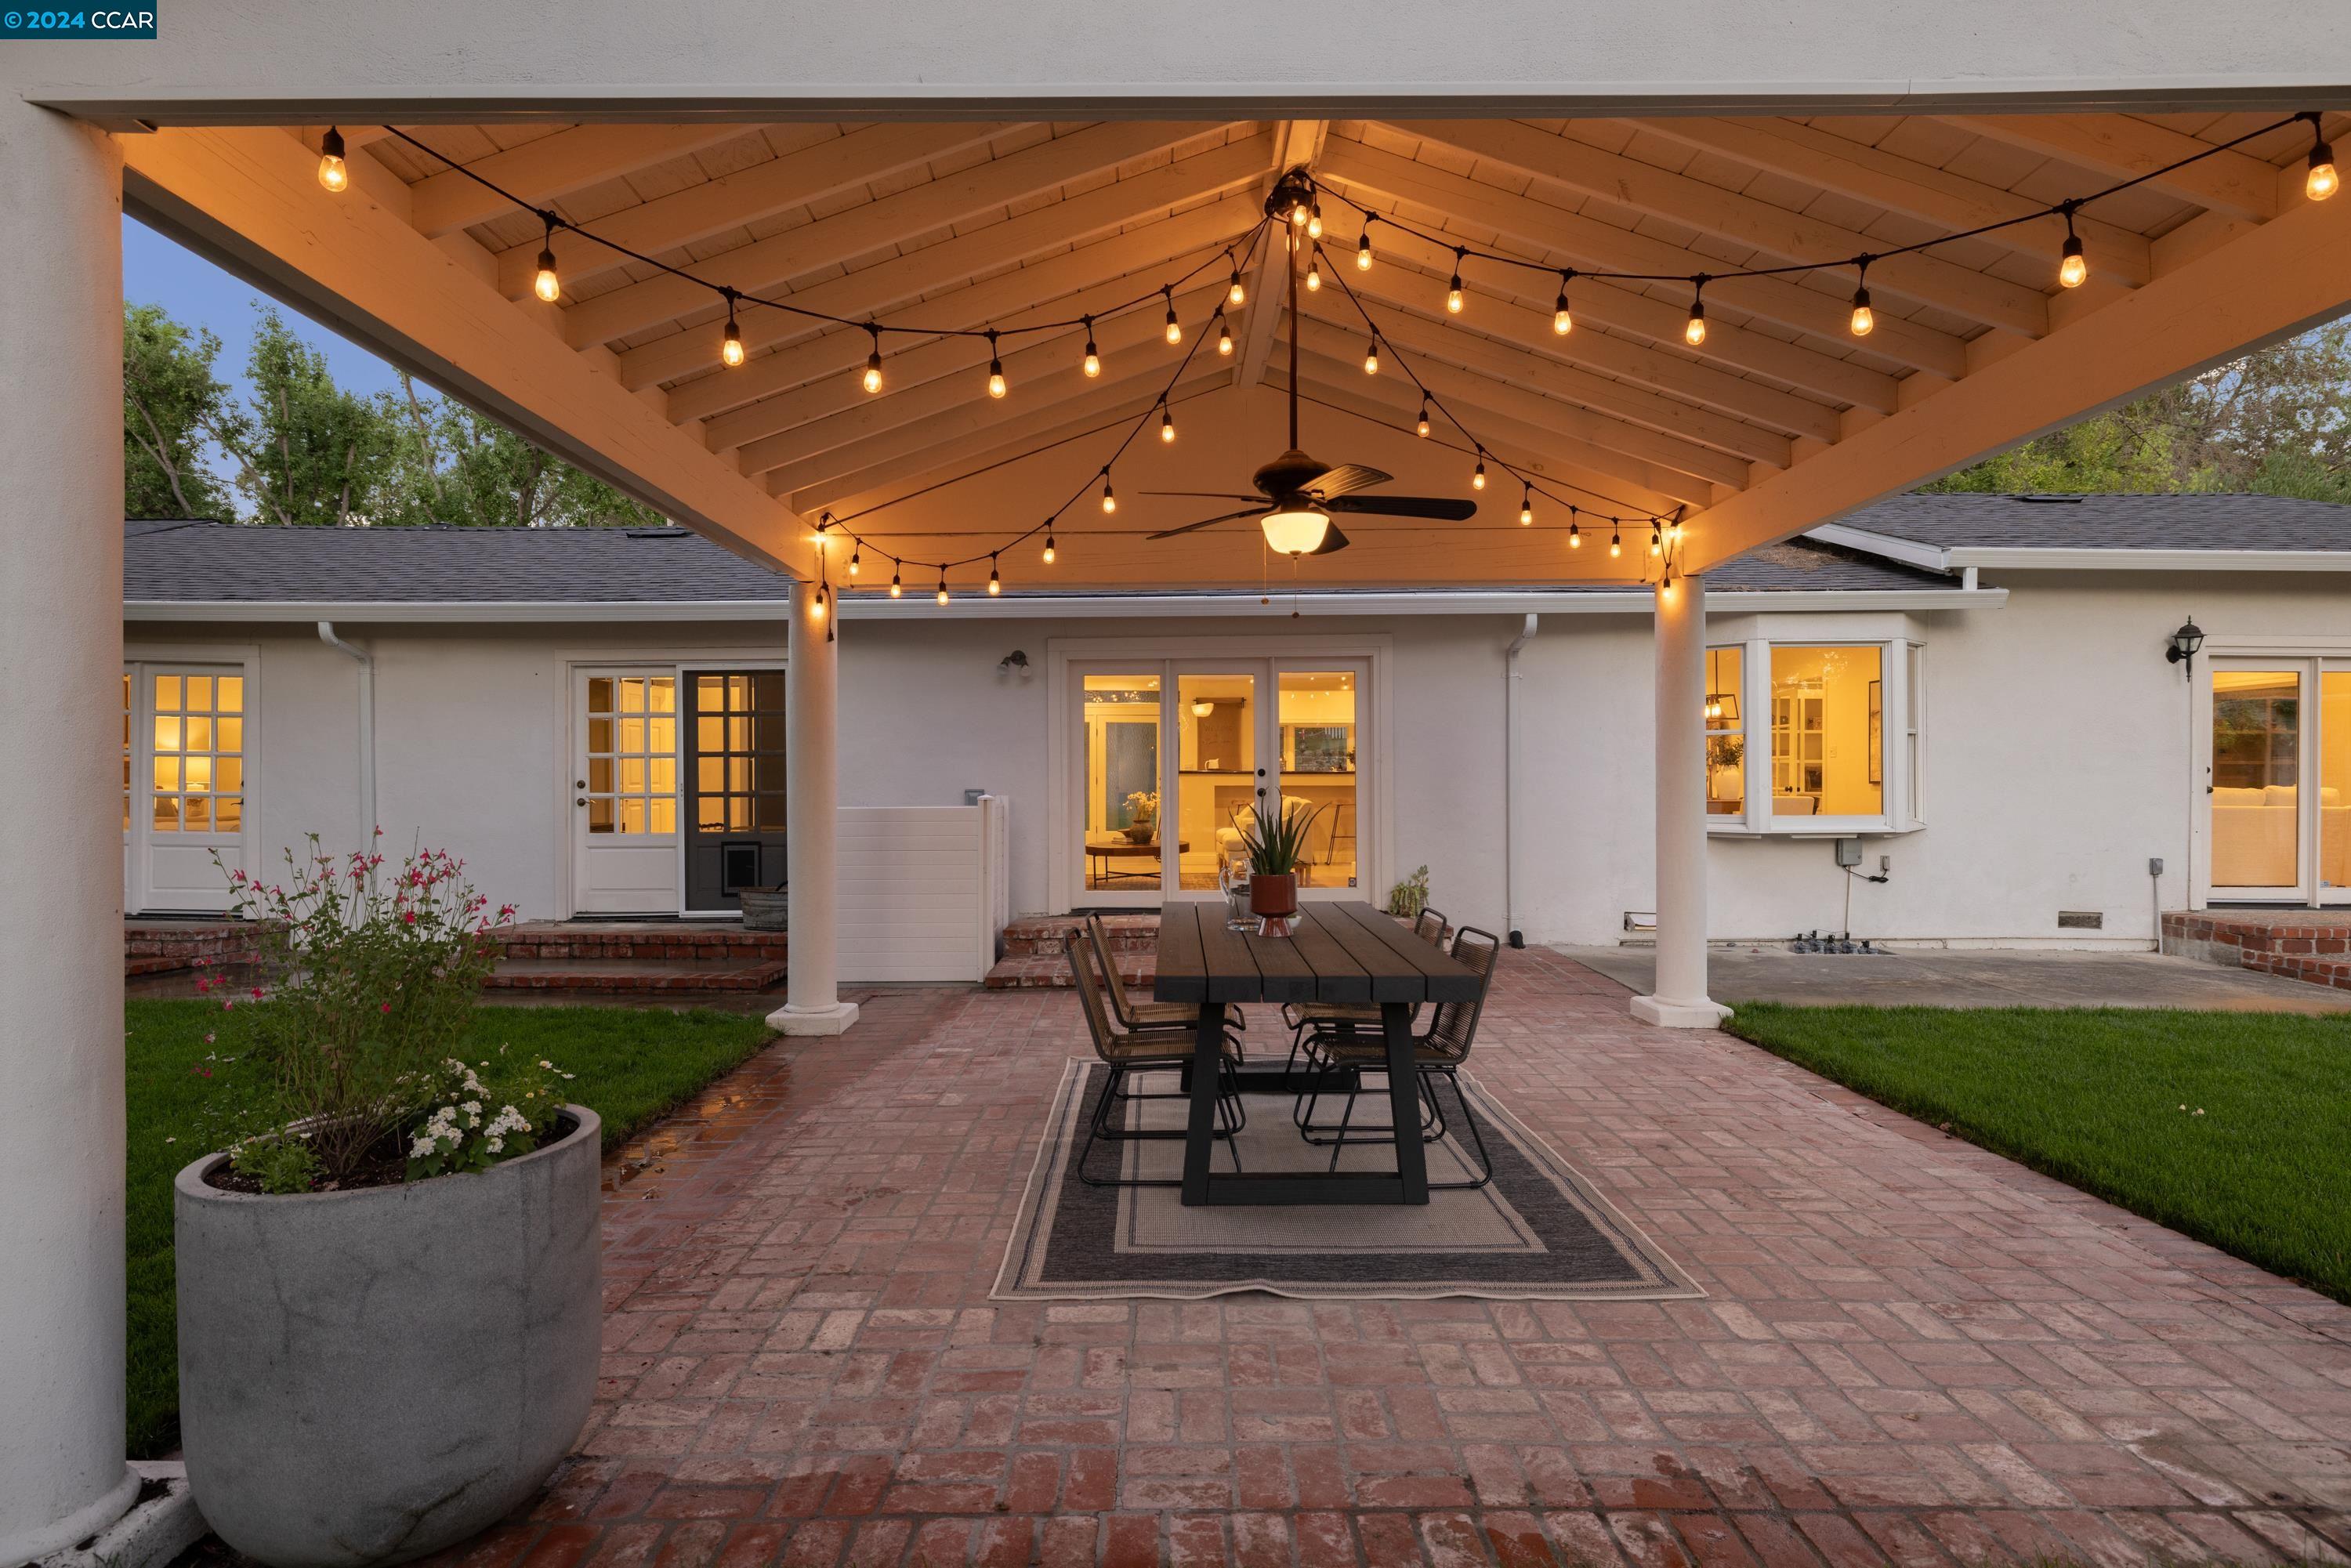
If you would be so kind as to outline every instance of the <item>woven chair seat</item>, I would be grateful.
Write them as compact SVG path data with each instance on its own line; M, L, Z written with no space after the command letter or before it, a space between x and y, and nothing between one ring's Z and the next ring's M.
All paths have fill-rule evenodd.
M1323 1036L1317 1043L1322 1059L1334 1065L1381 1067L1387 1061L1387 1050L1384 1039L1336 1036ZM1437 1066L1457 1065L1467 1057L1467 1051L1454 1051L1416 1040L1414 1058L1416 1064Z
M1196 1037L1190 1031L1155 1030L1134 1031L1116 1036L1097 1047L1099 1056L1106 1061L1133 1065L1144 1062L1188 1063L1194 1060ZM1228 1037L1221 1042L1224 1055L1238 1059L1240 1053L1235 1042Z
M1179 1026L1189 1028L1196 1024L1199 1010L1196 1005L1180 1002L1138 1001L1129 1000L1127 1004L1136 1028L1149 1028Z

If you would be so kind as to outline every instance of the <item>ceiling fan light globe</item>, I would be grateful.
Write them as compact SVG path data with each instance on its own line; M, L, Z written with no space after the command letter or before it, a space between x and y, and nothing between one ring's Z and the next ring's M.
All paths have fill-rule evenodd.
M1278 506L1262 518L1261 527L1269 546L1277 552L1295 556L1314 552L1323 545L1332 525L1328 514L1317 507L1291 504Z

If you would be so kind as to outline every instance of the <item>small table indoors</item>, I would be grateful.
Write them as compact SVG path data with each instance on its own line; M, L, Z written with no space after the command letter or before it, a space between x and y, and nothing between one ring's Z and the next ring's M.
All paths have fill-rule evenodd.
M1346 1203L1426 1204L1428 1199L1425 1151L1419 1138L1419 1094L1410 1024L1413 1004L1474 1000L1480 986L1476 974L1366 902L1305 902L1290 937L1266 937L1229 930L1223 903L1183 902L1161 906L1154 998L1198 1005L1199 1019L1192 1072L1182 1195L1185 1206ZM1383 1019L1396 1159L1394 1172L1213 1172L1218 1060L1228 1005L1242 1002L1378 1003ZM1291 1088L1281 1067L1241 1069L1242 1090Z
M1160 876L1159 863L1162 856L1162 843L1156 837L1139 844L1122 836L1101 837L1089 835L1084 841L1084 851L1090 861L1100 861L1101 868L1094 877L1094 885L1104 885L1116 877L1145 878L1156 882ZM1111 862L1114 860L1144 859L1151 862L1147 868L1126 871L1113 871ZM1179 855L1189 851L1188 841L1180 840L1176 847Z

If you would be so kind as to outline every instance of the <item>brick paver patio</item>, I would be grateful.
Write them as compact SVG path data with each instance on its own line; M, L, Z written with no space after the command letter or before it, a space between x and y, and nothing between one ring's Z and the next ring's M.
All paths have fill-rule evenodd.
M1725 1036L1652 1031L1627 1019L1621 988L1553 954L1507 954L1473 1069L1689 1270L1710 1299L1657 1304L1309 1303L1248 1295L1199 1303L990 1303L987 1297L1061 1062L1085 1049L1068 992L912 990L873 996L849 1037L771 1051L727 1083L713 1114L633 1155L609 1191L604 1391L576 1458L532 1513L454 1554L476 1568L850 1563L1643 1563L2344 1559L2351 1550L2351 1311L1897 1115Z

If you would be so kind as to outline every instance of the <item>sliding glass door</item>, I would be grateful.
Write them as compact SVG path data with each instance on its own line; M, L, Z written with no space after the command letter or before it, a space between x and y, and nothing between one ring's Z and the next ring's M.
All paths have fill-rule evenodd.
M2214 660L2207 799L2210 894L2217 901L2351 904L2351 662L2311 659Z
M1241 853L1243 836L1259 813L1278 810L1308 818L1301 885L1309 897L1336 897L1360 891L1361 759L1364 755L1367 662L1353 660L1190 660L1088 664L1071 667L1073 807L1062 830L1073 839L1074 907L1153 907L1171 896L1215 896L1220 863Z

